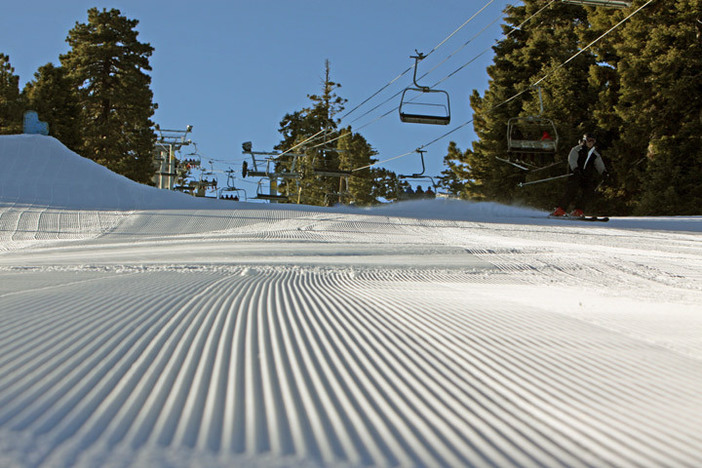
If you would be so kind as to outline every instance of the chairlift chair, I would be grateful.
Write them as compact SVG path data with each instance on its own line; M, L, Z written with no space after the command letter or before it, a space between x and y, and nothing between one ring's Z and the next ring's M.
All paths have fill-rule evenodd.
M525 117L515 117L508 119L507 126L507 134L508 152L513 153L555 153L558 146L558 136L556 127L553 120L539 116L527 116Z
M217 195L217 199L223 199L224 195L222 195L226 192L236 193L236 198L241 199L240 193L243 193L244 199L246 202L247 198L247 194L245 190L240 188L237 188L234 183L235 178L234 175L234 170L230 169L226 171L227 175L227 186L222 188L218 190Z
M322 177L348 177L353 175L353 171L349 170L343 170L339 169L337 170L321 168L314 168L313 171L315 175Z
M409 57L415 59L414 72L413 79L414 87L407 87L402 93L399 109L399 114L401 122L410 123L428 124L439 125L446 125L450 123L450 103L449 94L443 90L436 90L417 84L417 68L418 62L426 57L421 53L417 52L417 55Z
M205 187L211 187L216 189L218 182L216 175L213 171L206 171L202 170L200 176L199 180L198 185ZM211 179L208 178L211 177Z
M201 156L197 153L192 152L187 154L186 154L184 159L180 161L182 165L183 164L188 168L199 168L201 165Z
M405 179L424 180L430 181L435 193L438 187L434 180L431 176L425 175L424 176L425 168L424 153L427 151L418 148L416 151L420 156L420 159L422 168L421 172L416 173L408 175L401 174L397 176L401 179Z
M321 177L335 177L346 178L353 175L353 171L330 167L328 166L334 166L329 164L323 159L322 161L322 165L319 164L317 154L315 154L312 161L312 170L315 175ZM331 151L338 152L337 148L322 148L322 152Z
M559 139L555 125L552 120L539 116L511 117L507 123L507 154L505 158L495 157L499 161L504 162L524 171L529 172L542 169L554 163Z
M223 187L218 191L217 196L218 199L226 199L225 193L235 193L238 200L242 200L241 194L243 193L243 201L247 201L248 199L246 191L244 189L235 187Z
M515 117L508 119L507 126L507 149L508 153L555 154L558 147L558 134L554 121L543 116L543 101L540 87L537 87L540 109L539 115L535 116Z
M269 185L269 193L264 193L262 189L262 182L267 179L271 183L275 180L273 179L268 179L263 178L258 181L257 186L257 191L255 199L263 200L267 200L273 202L277 202L288 201L288 196L276 193L273 193L273 189L272 184Z
M251 156L253 168L249 166L247 161L242 162L242 177L246 178L247 176L256 177L281 178L298 178L299 174L296 167L298 158L301 154L287 153L261 152L256 152L252 151L250 142L242 143L243 153ZM292 158L292 162L290 166L287 170L280 170L276 163L280 162L283 156ZM259 156L265 156L265 169L258 166L264 162L256 159L257 154Z

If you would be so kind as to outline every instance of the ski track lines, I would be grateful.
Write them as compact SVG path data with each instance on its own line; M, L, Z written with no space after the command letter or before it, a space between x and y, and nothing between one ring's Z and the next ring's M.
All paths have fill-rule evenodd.
M669 293L671 287L694 291L702 291L702 266L698 253L698 238L687 234L642 232L632 245L630 239L633 233L629 232L628 242L620 240L614 230L603 228L560 230L551 233L549 229L535 228L524 230L517 226L502 228L490 227L490 236L482 236L479 230L466 239L465 228L438 227L434 231L434 238L450 244L463 245L466 251L483 259L505 273L519 274L520 279L543 285L545 274L551 282L571 284L587 284L608 286L614 277L619 281L625 278L626 286L644 294L658 295ZM533 247L525 248L530 243Z
M360 273L277 267L190 272L130 272L97 279L101 287L80 283L0 297L3 325L0 331L0 429L33 434L28 466L93 466L107 453L118 451L158 453L169 449L211 454L224 464L240 456L272 455L283 460L360 465L497 466L701 466L701 363L557 314L500 303L482 293L470 275L372 271Z
M204 235L208 238L259 240L293 240L332 243L338 242L359 243L359 232L364 234L362 243L406 245L419 242L429 245L433 242L429 237L420 238L411 230L406 229L401 223L389 223L386 217L293 211L228 210L216 211L202 210L193 215L191 211L151 212L137 212L126 221L105 235L110 239L136 239L143 241L151 236L162 238L164 233L175 233L173 239Z
M24 207L0 206L0 250L7 250L19 247L24 247L50 241L64 241L89 239L98 237L115 228L129 214L124 212L65 210L61 210L37 207Z

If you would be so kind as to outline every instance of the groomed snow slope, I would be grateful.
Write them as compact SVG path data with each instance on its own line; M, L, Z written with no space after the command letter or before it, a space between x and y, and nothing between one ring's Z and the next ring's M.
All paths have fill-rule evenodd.
M267 205L196 199L135 184L75 155L51 138L34 136L0 137L0 394L0 466L646 466L702 467L702 217L612 219L608 224L548 220L543 213L521 208L443 200L402 204L367 210Z

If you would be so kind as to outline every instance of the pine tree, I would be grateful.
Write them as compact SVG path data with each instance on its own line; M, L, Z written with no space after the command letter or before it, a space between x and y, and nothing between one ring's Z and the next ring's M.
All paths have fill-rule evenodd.
M622 121L616 110L620 92L620 77L618 71L621 58L614 46L621 41L621 27L611 29L622 20L629 11L606 8L591 7L585 9L588 21L577 26L576 30L580 39L581 48L593 43L589 50L596 61L590 65L588 83L596 94L592 105L591 114L594 119L594 124L590 130L595 129L598 142L598 148L602 154L612 178L602 185L600 196L593 200L592 210L614 214L625 214L630 211L629 202L635 195L632 189L638 179L636 168L631 166L623 155L628 151L620 146L620 132Z
M314 105L285 116L280 124L279 132L283 135L283 140L275 148L284 152L295 147L294 152L304 152L305 157L298 161L298 170L301 176L293 189L288 181L280 188L294 200L304 204L319 205L331 204L339 202L339 178L317 174L320 170L339 171L340 160L336 145L339 136L337 130L338 120L334 117L343 110L344 99L334 93L341 85L331 81L329 60L325 62L325 73L321 95L307 95ZM283 160L280 164L289 164Z
M504 152L504 123L510 116L535 114L536 101L528 97L530 93L518 94L537 78L546 75L542 85L546 114L556 122L561 142L557 160L564 160L569 150L583 131L595 130L606 163L615 180L607 184L592 209L611 213L668 214L700 213L702 168L702 0L680 0L653 3L611 31L623 18L647 0L636 0L632 8L625 11L554 3L538 15L538 22L528 22L496 46L494 64L489 67L490 86L482 97L475 91L470 99L475 113L474 126L480 140L464 154L450 150L446 159L448 179L453 191L467 196L508 202L518 200L543 208L561 188L556 183L531 186L520 193L514 189L515 182L525 178L525 174L508 166L500 166L493 157ZM509 30L547 3L539 0L526 0L523 7L510 7L507 11L505 31ZM595 44L566 64L565 60L596 40ZM458 186L462 177L465 185L462 192Z
M353 133L349 127L341 131L341 137L338 141L337 148L340 160L339 169L352 171L353 176L348 177L348 192L346 202L360 206L368 206L376 204L377 200L374 194L374 187L379 182L375 179L380 174L370 166L377 161L372 157L377 154L364 137L357 133Z
M9 56L0 53L0 134L13 134L22 133L22 115L24 106L21 97L19 87L19 76L14 74L14 69L11 65Z
M49 123L49 134L56 138L69 148L76 152L81 150L80 144L81 140L79 123L80 113L80 105L78 97L65 69L49 63L39 68L35 75L34 80L27 83L23 92L28 108L37 112L41 120Z
M481 197L476 193L474 197L471 197L468 189L472 184L471 177L471 167L466 163L470 149L464 153L460 150L455 142L450 142L448 149L448 153L444 158L444 163L447 168L442 173L440 180L440 185L444 187L450 195L463 199L469 199L471 198L478 199Z
M66 39L72 50L60 57L62 66L69 71L69 77L79 93L82 108L81 123L83 130L83 139L80 153L120 174L142 183L150 182L153 174L152 155L155 138L150 119L154 112L153 94L149 87L152 78L144 72L151 70L149 62L153 49L149 44L138 42L137 21L126 18L116 9L109 10L92 8L88 12L88 23L76 23Z
M541 109L538 90L532 86L538 83L544 108L543 117L555 121L561 142L555 160L564 164L553 167L552 171L563 173L566 169L565 160L570 149L577 141L577 137L594 125L595 119L592 112L596 94L588 82L589 66L595 62L591 54L581 54L566 66L561 65L577 52L579 44L576 27L588 19L585 10L581 7L542 0L526 0L523 6L507 7L504 27L506 37L494 47L495 55L494 62L487 70L490 80L489 87L482 97L477 91L471 95L471 105L474 111L474 129L480 140L473 144L473 148L456 160L449 154L446 160L449 165L462 165L470 168L463 196L507 202L519 201L542 207L549 207L562 189L558 184L535 185L526 190L517 187L527 176L525 172L498 160L505 158L507 151L507 122L512 117L539 116Z
M702 199L700 184L702 177L702 37L700 30L702 15L702 2L698 0L677 0L668 2L654 2L647 7L645 12L634 17L622 28L621 40L613 46L621 57L618 68L621 82L620 97L615 109L622 122L620 147L622 160L638 176L638 180L631 181L631 191L636 194L634 209L638 214L700 214Z

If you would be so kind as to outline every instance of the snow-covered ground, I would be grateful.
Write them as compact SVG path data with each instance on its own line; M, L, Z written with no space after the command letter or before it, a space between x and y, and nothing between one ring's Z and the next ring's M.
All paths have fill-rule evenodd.
M137 185L68 151L54 139L38 136L0 136L0 466L454 466L702 466L702 217L614 218L608 224L547 220L545 213L523 208L445 200L415 202L365 209L288 206L197 199Z

